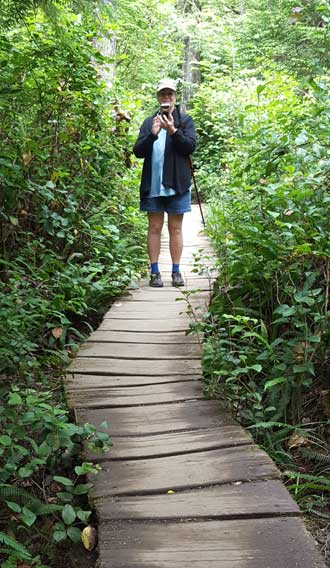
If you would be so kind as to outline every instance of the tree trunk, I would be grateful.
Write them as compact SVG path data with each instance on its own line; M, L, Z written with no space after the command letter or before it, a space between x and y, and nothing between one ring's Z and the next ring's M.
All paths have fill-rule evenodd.
M95 40L95 45L102 55L109 57L114 57L116 54L116 37L105 37L101 39L96 41ZM115 63L110 63L99 66L99 72L101 77L106 83L110 90L114 82L115 72ZM100 5L112 5L112 0L100 0Z
M197 87L201 83L200 60L200 54L199 50L195 47L192 40L190 36L185 37L184 63L183 61L183 76L184 84L182 96L182 110L185 110Z

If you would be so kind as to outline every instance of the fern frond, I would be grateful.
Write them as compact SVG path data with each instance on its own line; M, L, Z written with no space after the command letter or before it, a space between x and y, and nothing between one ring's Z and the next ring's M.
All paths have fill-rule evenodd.
M330 456L329 454L325 454L322 452L317 451L309 448L301 448L300 451L303 456L306 457L312 461L315 461L322 464L330 464Z
M330 487L328 486L318 484L309 482L310 483L303 483L298 485L294 485L288 486L288 490L295 493L301 493L305 491L315 490L316 491L322 491L322 492L326 491L330 491Z
M0 543L4 544L9 547L11 548L10 552L14 551L18 554L20 558L26 560L30 560L32 559L32 555L31 555L26 547L17 541L13 538L8 536L5 532L0 532Z
M291 479L295 479L299 480L315 482L316 484L320 484L324 486L330 487L330 479L322 476L313 475L309 474L305 474L297 472L291 471L285 471L283 474Z
M38 515L44 515L51 514L58 511L62 511L62 506L60 505L44 503L43 501L31 494L26 490L9 485L5 484L0 484L0 501L11 500L30 507L33 512Z

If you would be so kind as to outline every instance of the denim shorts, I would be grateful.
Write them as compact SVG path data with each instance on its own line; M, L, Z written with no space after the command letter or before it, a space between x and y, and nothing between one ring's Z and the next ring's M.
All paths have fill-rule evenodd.
M165 212L168 214L181 214L186 213L191 211L191 193L188 189L184 194L176 194L171 196L149 197L142 197L140 200L140 211L144 211L152 213L161 212Z

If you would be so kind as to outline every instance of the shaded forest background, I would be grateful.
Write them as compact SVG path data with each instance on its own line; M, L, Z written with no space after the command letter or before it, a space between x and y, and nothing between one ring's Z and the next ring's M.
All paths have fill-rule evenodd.
M82 339L95 327L115 296L146 271L145 220L138 212L139 167L131 152L141 119L156 108L155 85L162 75L179 79L180 98L195 119L200 143L194 159L199 183L208 209L208 230L217 253L219 276L214 299L201 327L205 335L204 372L208 396L225 396L237 416L282 468L285 481L310 519L319 519L314 531L327 555L329 536L329 429L330 407L329 370L329 288L330 284L329 235L330 114L329 95L330 6L326 0L225 1L201 0L26 1L0 1L0 221L0 388L2 402L0 408L0 554L4 568L20 566L60 566L60 556L81 538L81 530L93 520L86 496L89 489L85 474L98 469L80 461L81 443L101 449L110 443L106 424L77 427L67 412L60 377Z

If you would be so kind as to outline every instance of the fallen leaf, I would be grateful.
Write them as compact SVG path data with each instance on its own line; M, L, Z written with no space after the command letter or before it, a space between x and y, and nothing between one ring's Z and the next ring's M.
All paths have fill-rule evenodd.
M291 449L309 444L309 441L307 437L303 435L296 433L295 433L289 438L288 443L288 448Z
M95 548L96 544L97 537L95 528L91 526L87 526L82 530L81 535L81 539L84 546L88 551L92 551Z
M63 328L61 327L56 327L51 330L52 335L57 339L58 339L62 336L63 332Z
M23 153L22 157L24 165L27 166L29 165L32 159L32 155L30 151Z

